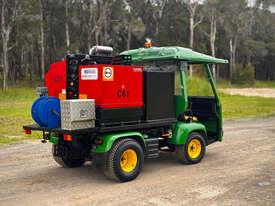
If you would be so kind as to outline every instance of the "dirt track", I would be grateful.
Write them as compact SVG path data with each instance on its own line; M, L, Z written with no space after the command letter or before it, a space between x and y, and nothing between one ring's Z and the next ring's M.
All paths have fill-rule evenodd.
M187 166L178 164L170 153L163 153L159 159L146 161L141 175L134 181L126 183L116 183L105 179L91 163L87 163L84 167L75 169L64 169L60 167L52 160L50 152L51 144L42 144L38 142L28 142L7 146L0 146L0 205L74 205L161 205L165 206L174 205L268 205L275 205L275 118L266 118L266 119L231 121L225 123L225 137L223 142L210 145L207 149L207 154L205 158L200 164Z
M257 96L264 97L275 98L275 89L273 88L225 88L227 89L222 89L220 90L231 95L235 95L250 96Z

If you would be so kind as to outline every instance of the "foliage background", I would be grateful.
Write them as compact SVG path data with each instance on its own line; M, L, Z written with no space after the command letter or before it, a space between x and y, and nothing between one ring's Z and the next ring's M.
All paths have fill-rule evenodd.
M240 72L249 65L254 68L251 75L259 80L275 80L275 13L273 13L274 0L187 0L19 0L0 0L1 11L0 72L0 81L3 81L5 68L7 68L6 77L9 84L15 85L22 80L28 80L33 84L37 79L43 80L43 72L49 68L50 63L64 58L68 50L73 53L78 52L86 53L94 45L109 45L114 47L116 53L127 49L141 47L147 37L151 38L156 46L176 45L190 47L190 8L196 8L193 16L194 24L194 50L212 55L214 50L216 56L232 60L229 65L219 66L217 72L217 78L232 80L233 73ZM216 27L215 40L215 49L211 51L211 22L214 18ZM7 42L5 33L10 28L9 38ZM6 52L4 45L9 46ZM5 55L8 62L4 61Z

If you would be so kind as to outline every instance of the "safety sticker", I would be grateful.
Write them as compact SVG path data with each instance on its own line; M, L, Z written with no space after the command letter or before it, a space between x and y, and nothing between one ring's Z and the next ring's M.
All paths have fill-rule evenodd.
M132 71L135 72L142 72L142 69L140 68L133 68Z
M103 76L103 81L113 81L114 79L114 72L113 67L103 67L103 73L102 78Z
M81 79L84 80L97 80L98 78L98 69L96 68L82 68L81 73Z

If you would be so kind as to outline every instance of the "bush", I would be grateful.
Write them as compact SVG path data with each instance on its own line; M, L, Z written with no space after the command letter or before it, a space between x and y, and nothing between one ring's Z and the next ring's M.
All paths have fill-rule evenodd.
M232 80L231 80L233 84L242 84L253 85L255 82L255 69L253 65L251 64L249 64L244 67L241 65L237 65L234 72L233 72L232 76Z

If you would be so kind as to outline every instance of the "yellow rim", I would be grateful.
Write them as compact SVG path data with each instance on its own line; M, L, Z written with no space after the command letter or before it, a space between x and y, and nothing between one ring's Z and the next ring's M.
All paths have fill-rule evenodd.
M121 169L125 172L128 173L132 172L135 168L137 164L137 156L136 152L132 149L128 149L124 151L120 159L120 165Z
M202 149L202 146L200 141L196 139L193 139L189 142L188 147L188 153L189 157L193 159L198 158L201 153Z

